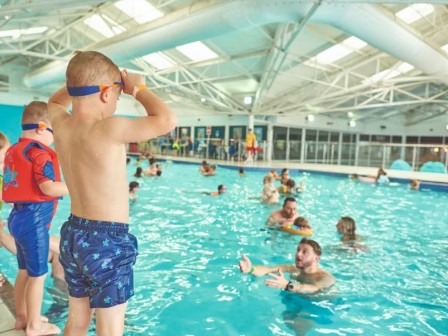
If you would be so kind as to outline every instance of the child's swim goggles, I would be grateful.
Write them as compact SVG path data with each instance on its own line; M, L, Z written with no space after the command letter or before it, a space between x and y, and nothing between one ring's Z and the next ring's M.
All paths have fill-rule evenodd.
M68 94L71 96L84 96L89 95L100 92L110 87L118 87L123 88L125 83L121 82L115 82L111 85L102 85L94 86L74 87L67 87Z
M48 127L49 126L44 123L40 122L41 123L34 123L26 124L22 124L22 130L26 130L39 129L44 129L52 133L54 133L53 132L52 128Z

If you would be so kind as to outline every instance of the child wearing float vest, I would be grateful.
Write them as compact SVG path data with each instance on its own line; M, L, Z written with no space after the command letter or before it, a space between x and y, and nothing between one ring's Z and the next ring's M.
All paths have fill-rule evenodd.
M19 269L14 288L14 297L16 313L15 329L26 329L26 335L45 335L59 333L61 329L41 318L41 310L45 277L48 271L49 241L49 228L57 206L57 201L60 197L68 194L67 187L61 180L58 158L55 151L48 147L53 141L53 133L47 115L47 104L43 102L33 101L25 107L22 117L22 136L19 141L7 150L4 161L4 178L2 192L2 197L5 202L13 203L13 208L8 219L9 230L15 240L17 248L17 259Z

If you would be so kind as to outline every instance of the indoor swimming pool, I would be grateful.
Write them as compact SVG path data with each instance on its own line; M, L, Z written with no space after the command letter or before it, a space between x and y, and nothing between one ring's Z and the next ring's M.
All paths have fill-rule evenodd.
M448 237L448 193L428 190L411 191L407 185L383 186L353 182L346 178L290 170L290 177L305 184L305 192L296 195L299 213L308 219L314 230L312 238L321 244L323 251L320 266L335 275L336 283L329 292L310 296L303 296L266 287L263 279L240 273L238 263L242 254L247 254L254 264L272 265L293 262L297 244L301 237L266 229L265 220L272 211L279 209L281 205L263 205L257 198L262 189L262 179L268 170L246 168L246 176L239 176L238 170L218 166L216 176L204 177L198 171L199 165L162 162L163 172L161 177L134 178L134 158L128 167L129 181L136 180L141 184L137 202L131 205L130 230L139 240L139 254L135 268L135 295L129 302L126 316L125 335L220 335L445 335L448 327L448 267L446 262ZM52 279L47 277L43 313L63 329L67 317L67 300L64 293L54 287ZM341 216L351 216L357 221L357 233L364 237L362 249L353 250L342 243L334 227ZM15 258L0 248L1 271L14 283L16 273ZM51 229L56 236L69 214L69 197L61 201ZM227 193L217 197L211 197L201 192L216 190L219 184L227 185ZM1 216L6 220L8 208L4 205ZM89 335L95 335L93 324Z

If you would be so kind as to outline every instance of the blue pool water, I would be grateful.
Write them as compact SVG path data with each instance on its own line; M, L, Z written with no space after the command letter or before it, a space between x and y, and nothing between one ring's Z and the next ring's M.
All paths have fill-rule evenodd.
M236 170L219 167L216 177L203 177L198 172L198 166L172 163L165 167L162 178L141 178L142 186L137 203L131 207L131 230L139 239L139 255L135 269L135 296L131 299L127 310L125 335L301 335L446 335L448 331L448 268L447 264L448 194L434 191L411 191L405 186L378 186L351 182L347 179L315 174L305 175L293 170L292 178L305 180L306 191L298 196L299 212L308 218L315 231L313 236L323 247L321 266L335 275L337 282L330 292L309 297L291 294L266 287L262 279L240 274L237 263L243 253L248 255L255 264L293 263L295 250L300 237L264 229L264 223L270 212L281 207L263 205L253 198L261 192L264 172L247 170L244 178ZM356 219L359 234L365 238L364 244L369 250L357 252L343 248L334 226L341 216L350 216ZM43 311L62 328L65 322L67 310L65 297L54 290L52 280L48 277ZM15 276L15 259L0 248L0 267L13 282ZM69 201L67 197L61 202L51 231L56 234L69 213ZM214 199L197 191L214 191L221 182L228 187L228 193ZM135 167L132 163L127 169L131 180ZM2 218L7 217L7 210L3 209ZM89 335L95 335L93 327Z

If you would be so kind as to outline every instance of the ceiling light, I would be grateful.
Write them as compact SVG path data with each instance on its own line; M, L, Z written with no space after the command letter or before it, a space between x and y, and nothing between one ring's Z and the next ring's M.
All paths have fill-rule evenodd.
M251 96L248 96L244 97L244 104L246 105L250 105L252 102L252 98Z
M350 120L348 124L350 127L355 127L356 126L356 122L354 120Z
M347 112L347 116L350 118L353 118L354 117L354 113L352 111L348 111L350 112Z
M309 114L308 116L307 114L306 120L312 122L315 120L315 116L313 114Z
M201 98L201 102L204 102L202 103L206 102L206 98L202 97Z

